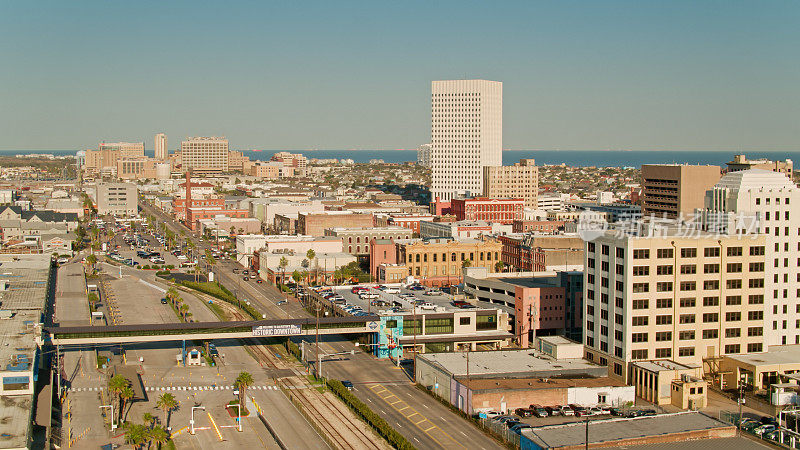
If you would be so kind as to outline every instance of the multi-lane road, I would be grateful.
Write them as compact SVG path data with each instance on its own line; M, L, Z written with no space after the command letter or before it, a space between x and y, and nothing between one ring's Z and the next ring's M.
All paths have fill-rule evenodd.
M379 360L355 347L353 343L343 336L328 335L320 344L320 352L324 354L348 352L355 350L355 354L323 359L322 370L325 376L351 381L354 385L354 393L414 445L420 448L444 448L495 449L501 446L467 421L453 413L449 409L415 386L404 371L385 360ZM247 299L258 311L270 318L304 318L309 316L294 298L285 304L277 305L287 297L272 285L251 281L243 281L240 275L233 273L233 269L241 266L231 260L224 260L215 265L213 270L218 280L230 290L238 293L239 298ZM152 215L176 232L186 229L161 211L142 202L143 213ZM212 246L198 239L187 231L186 236L194 240L197 245L205 250ZM309 355L313 359L314 345L308 345Z

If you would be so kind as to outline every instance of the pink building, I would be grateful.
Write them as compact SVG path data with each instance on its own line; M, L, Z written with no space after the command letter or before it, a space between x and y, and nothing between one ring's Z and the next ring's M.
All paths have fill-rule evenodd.
M378 269L381 264L397 264L397 255L396 246L392 239L374 239L371 241L369 258L370 262L370 275L376 279L378 279Z

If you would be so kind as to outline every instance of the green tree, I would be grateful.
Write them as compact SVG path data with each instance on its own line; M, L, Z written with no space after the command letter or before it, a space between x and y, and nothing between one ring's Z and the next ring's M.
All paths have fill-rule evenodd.
M468 259L467 259L462 262L462 268L467 268L472 266L472 261Z
M316 267L316 253L313 249L309 249L306 254L306 257L309 262L314 262ZM316 270L315 272L315 285L316 283ZM308 267L308 265L307 265L303 267Z
M501 272L504 270L505 264L505 263L501 261L497 261L494 266L496 272Z
M145 425L149 428L152 428L155 424L155 416L148 412L147 412L143 414L143 421Z
M245 405L244 399L246 398L246 392L247 388L253 384L253 379L251 374L247 372L240 372L235 381L234 386L238 389L239 393L239 401L243 408Z
M86 258L87 263L89 264L92 270L92 274L94 274L95 270L95 266L98 262L97 257L93 254L89 254Z
M169 427L169 419L170 413L178 407L178 403L174 396L170 393L162 393L156 402L156 406L162 410L164 415L163 425Z
M299 284L303 277L300 271L296 270L292 273L291 277L295 284Z
M189 310L189 309L188 305L184 304L182 304L179 309L179 311L184 321L186 320L186 316Z

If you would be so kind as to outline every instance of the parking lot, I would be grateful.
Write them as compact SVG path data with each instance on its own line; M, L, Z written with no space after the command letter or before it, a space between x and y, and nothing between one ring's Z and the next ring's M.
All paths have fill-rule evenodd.
M418 313L427 312L438 312L457 311L463 308L474 308L467 304L456 305L452 296L437 289L433 289L417 286L400 287L396 285L381 285L367 284L367 285L335 287L324 288L340 297L334 303L343 315L358 315L371 313L387 314L411 312L416 304ZM358 293L354 291L361 289Z

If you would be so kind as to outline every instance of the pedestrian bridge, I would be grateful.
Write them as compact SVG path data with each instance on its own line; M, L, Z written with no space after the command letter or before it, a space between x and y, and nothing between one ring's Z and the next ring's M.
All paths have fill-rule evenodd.
M190 323L118 325L110 326L45 327L46 337L53 345L62 346L78 345L139 343L189 340L193 339L204 340L235 338L285 337L315 335L317 331L317 319L311 318L296 319L217 322L194 322ZM357 317L328 317L319 319L319 334L362 334L377 333L380 323L380 317L372 315Z

